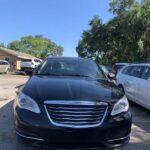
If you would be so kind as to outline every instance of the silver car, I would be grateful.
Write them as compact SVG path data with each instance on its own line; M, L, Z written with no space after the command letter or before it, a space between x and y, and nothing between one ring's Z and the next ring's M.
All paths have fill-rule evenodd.
M117 84L123 92L125 92L126 95L128 99L150 110L150 63L146 63L148 64L134 64L126 66L118 73L116 78L117 80Z
M5 74L9 73L10 69L10 65L9 62L8 62L4 60L0 60L0 73L7 73Z

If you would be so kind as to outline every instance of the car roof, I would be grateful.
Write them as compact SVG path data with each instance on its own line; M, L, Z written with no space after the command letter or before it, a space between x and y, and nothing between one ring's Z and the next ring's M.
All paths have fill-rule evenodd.
M130 63L115 63L115 65L128 65Z
M0 60L1 62L5 62L10 63L8 61L4 60Z
M89 58L84 58L78 57L74 57L60 56L49 56L46 58L51 59L49 58L56 59L73 59L84 60L95 61Z
M137 64L132 64L128 66L150 66L150 63L135 63Z

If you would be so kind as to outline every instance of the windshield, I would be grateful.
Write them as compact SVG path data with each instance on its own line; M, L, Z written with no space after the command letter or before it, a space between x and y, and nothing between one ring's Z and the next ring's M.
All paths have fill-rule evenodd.
M125 66L126 65L116 65L114 68L116 71L119 70Z
M31 59L24 59L21 61L26 62L31 62L33 60Z
M40 66L37 71L37 74L40 75L50 75L67 76L82 76L86 77L97 78L106 79L105 75L104 74L100 69L97 64L93 61L84 59L70 58L64 59L66 58L50 58L46 60L40 65Z

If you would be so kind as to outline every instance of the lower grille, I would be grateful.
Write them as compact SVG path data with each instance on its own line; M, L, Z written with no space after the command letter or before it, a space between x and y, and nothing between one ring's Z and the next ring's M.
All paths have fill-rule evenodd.
M94 127L98 126L102 124L105 118L107 111L107 103L100 102L82 101L62 101L58 100L56 101L52 100L50 101L45 101L45 104L44 104L46 112L51 123L57 126L63 127L78 128L87 128Z

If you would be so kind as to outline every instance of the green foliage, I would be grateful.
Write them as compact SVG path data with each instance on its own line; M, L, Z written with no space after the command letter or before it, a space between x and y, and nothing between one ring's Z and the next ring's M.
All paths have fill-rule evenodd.
M5 47L3 42L2 44L0 41L0 47Z
M130 10L132 7L136 2L135 0L112 0L110 3L110 7L109 12L110 10L113 14L122 15L125 13L126 13L126 11Z
M34 36L28 35L30 36L21 37L21 39L16 41L14 41L10 43L9 43L7 47L11 49L13 49L19 51L28 53L40 58L44 58L48 55L56 56L58 55L62 55L63 53L63 47L57 45L49 39L48 38L44 38L42 35L38 35Z
M141 60L149 59L150 57L150 5L150 1L149 0L145 0L141 3L135 0L112 0L110 4L110 11L114 14L114 18L107 22L106 24L102 23L101 19L97 16L92 19L89 24L90 28L90 29L84 31L76 49L80 57L91 57L97 60L98 62L103 63L112 63L110 64L117 62L133 62Z

